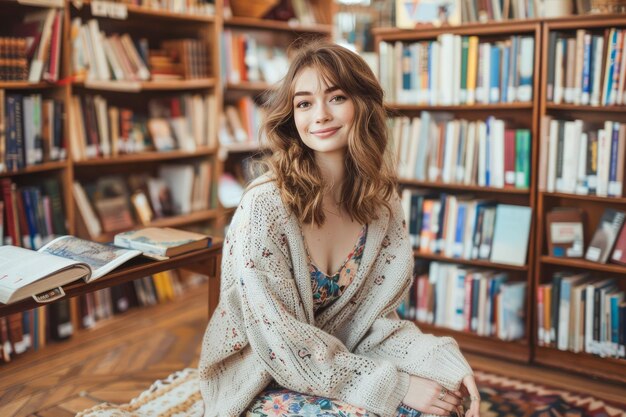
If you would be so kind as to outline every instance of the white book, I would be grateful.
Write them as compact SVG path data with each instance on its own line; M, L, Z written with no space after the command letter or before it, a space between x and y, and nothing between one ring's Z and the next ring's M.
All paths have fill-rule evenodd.
M447 257L453 257L454 250L455 234L457 221L458 207L458 202L456 196L448 196L446 200L446 220L443 226L445 226L443 247L443 251Z
M3 272L3 277L0 281L0 302L6 304L32 297L38 302L42 303L49 302L64 296L62 285L81 279L88 282L99 278L130 259L142 253L140 251L122 249L69 236L62 236L52 241L37 251L13 246L0 246L0 268Z
M418 117L413 117L411 125L410 146L408 152L409 156L405 172L404 174L406 178L414 178L414 175L416 168L417 161L420 142L421 123L421 119Z
M73 194L80 214L91 238L95 238L101 235L102 231L100 223L83 188L76 180L73 184Z
M486 186L487 155L487 143L488 139L487 136L487 129L486 124L482 123L478 125L478 144L479 142L478 151L478 186Z
M109 69L108 63L105 56L104 47L103 36L99 28L98 21L95 19L90 19L87 24L89 32L90 39L94 53L97 76L97 80L111 80L111 75Z
M445 125L445 146L443 151L444 155L442 171L442 182L447 183L451 183L453 178L453 174L452 172L455 161L453 161L454 152L454 148L457 142L455 136L454 122L446 122Z
M593 58L593 68L592 73L593 77L592 82L591 99L590 101L592 106L597 106L600 104L601 86L600 88L602 72L601 74L602 66L603 49L604 39L602 36L595 36L594 39Z
M608 194L608 189L610 165L611 145L612 125L612 121L606 121L603 129L598 130L598 161L597 184L596 195L606 197Z
M56 9L50 9L41 12L46 14L45 15L41 32L39 43L30 63L28 82L36 83L40 81L42 76L46 58L49 54L50 42L51 42L52 28L56 12ZM38 20L41 18L41 14L34 14L34 18Z
M455 268L455 273L452 277L452 302L450 303L452 306L451 328L458 331L464 331L464 321L465 287L465 279L467 272L467 270L459 268Z
M111 156L111 144L110 139L108 118L107 111L107 102L103 97L99 96L94 96L94 103L99 133L100 144L100 149L103 156Z
M408 117L402 117L401 122L402 126L401 131L400 145L399 164L398 169L399 173L402 177L406 177L408 158L409 154L409 150L411 139L411 119Z
M454 46L453 59L454 59L452 67L453 67L454 75L452 87L453 95L452 104L457 105L461 104L461 69L462 47L462 37L459 35L454 35Z
M491 255L490 258L491 262L522 266L526 265L526 259L532 214L530 207L503 204L499 204L496 208L496 217L493 236Z
M559 122L556 120L550 120L549 137L549 147L548 145L549 152L547 180L546 188L547 192L554 192L556 189L556 162L558 157L557 153L558 149L558 136Z
M576 178L578 170L577 168L579 147L580 141L579 137L582 132L582 122L577 123L575 122L569 121L565 123L563 151L563 164L561 181L562 187L557 187L557 191L567 193L574 193L576 188Z
M553 102L556 104L561 104L563 100L564 92L564 65L563 67L564 43L559 39L557 39L555 50L555 57L554 72L555 70L554 89Z
M476 218L476 209L478 201L476 200L471 200L467 202L466 211L465 227L463 241L463 251L461 257L463 259L471 259L472 239L474 235L475 222Z
M503 120L494 119L491 128L490 137L491 141L490 154L491 163L490 164L490 186L500 188L504 188L504 144L505 124Z
M577 173L576 188L576 194L587 195L589 191L588 189L586 172L588 151L587 153L588 143L588 137L587 133L581 133L577 167L578 171Z
M431 152L429 144L431 139L430 135L431 127L431 113L426 111L421 113L421 118L419 138L419 143L417 155L417 160L415 166L415 172L413 177L418 180L423 181L427 178L427 159L429 152Z
M430 81L429 104L434 105L440 104L439 90L440 86L440 78L439 74L441 70L440 65L440 43L436 41L431 43L430 70L429 73Z
M477 126L476 122L472 122L468 124L466 148L465 158L465 162L464 164L465 168L464 179L463 184L468 185L473 184L475 180L472 175L474 171L475 163L475 159L477 144L476 138Z
M576 53L575 58L575 66L574 71L575 81L573 99L574 104L581 105L583 68L584 46L585 29L578 29L576 32L576 45L575 49Z
M191 211L191 206L194 177L194 170L192 165L164 165L159 168L159 177L165 180L170 190L174 212L177 214L189 214Z
M532 92L533 84L532 79L534 63L534 38L530 37L522 37L520 41L519 75L520 81L517 90L517 100L521 102L530 102L532 99Z
M454 73L454 54L455 56L454 41L455 35L451 34L443 34L439 36L440 51L439 56L439 72L438 76L439 96L438 104L443 105L453 105Z

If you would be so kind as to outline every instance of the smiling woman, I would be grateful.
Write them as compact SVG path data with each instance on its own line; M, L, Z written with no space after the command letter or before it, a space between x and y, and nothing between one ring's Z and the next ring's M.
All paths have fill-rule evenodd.
M459 414L463 394L472 398L467 417L478 417L479 396L472 372L453 339L422 334L412 322L400 320L395 311L411 285L413 259L389 151L382 89L363 58L337 45L321 42L307 45L295 55L286 77L266 104L268 115L262 126L271 152L266 164L269 172L249 186L230 225L224 246L220 302L206 330L200 364L201 389L205 405L205 416L283 416L406 417Z

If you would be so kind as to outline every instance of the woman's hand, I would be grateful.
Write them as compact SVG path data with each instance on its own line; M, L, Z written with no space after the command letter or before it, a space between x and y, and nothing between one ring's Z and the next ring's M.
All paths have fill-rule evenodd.
M432 414L443 416L448 416L453 412L455 412L462 402L462 396L460 391L449 391L434 381L411 375L409 387L408 391L403 401L404 404L414 409L423 413ZM478 413L477 413L467 417L478 417ZM465 385L465 378L463 382Z
M462 382L461 390L465 395L469 396L471 402L469 408L465 414L466 417L479 417L480 409L480 394L475 381L474 377L471 375L467 375Z

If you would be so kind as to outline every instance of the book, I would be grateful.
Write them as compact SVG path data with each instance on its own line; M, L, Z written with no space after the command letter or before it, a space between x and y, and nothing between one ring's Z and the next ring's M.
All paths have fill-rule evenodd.
M560 257L582 258L584 251L584 231L583 210L575 208L556 208L546 214L547 240L549 256Z
M64 295L62 285L81 279L87 282L96 280L127 261L141 254L139 250L121 249L67 235L55 239L36 251L8 245L0 247L0 302L6 304L12 303L32 296L38 302L50 302Z
M593 262L606 263L615 243L618 234L623 225L626 214L623 212L608 208L604 212L587 250L585 257L588 260Z
M496 207L495 224L493 235L493 245L490 258L491 262L522 266L526 264L526 260L532 215L530 207L501 204Z
M118 247L141 250L145 256L157 259L168 259L169 257L212 246L212 238L206 235L170 228L147 227L143 229L119 233L115 235L114 241L114 245Z

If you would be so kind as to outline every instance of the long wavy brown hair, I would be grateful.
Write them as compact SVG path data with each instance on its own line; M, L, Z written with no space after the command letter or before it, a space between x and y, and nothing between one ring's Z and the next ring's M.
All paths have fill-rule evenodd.
M316 40L300 47L293 58L289 70L277 90L270 94L264 105L267 112L259 134L264 135L270 152L268 157L263 161L271 177L276 181L283 201L302 224L316 223L319 227L326 221L322 205L324 192L329 185L324 183L321 173L315 161L314 152L304 144L299 135L294 120L294 99L295 80L303 68L315 68L328 86L337 86L353 101L355 112L354 120L349 132L348 149L345 160L346 176L341 189L341 205L352 219L364 224L376 219L381 206L390 209L389 200L396 191L396 177L391 157L382 88L366 62L358 55L341 46L325 41Z

